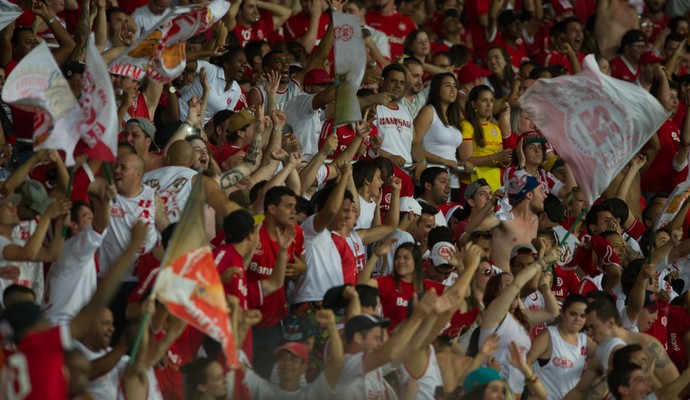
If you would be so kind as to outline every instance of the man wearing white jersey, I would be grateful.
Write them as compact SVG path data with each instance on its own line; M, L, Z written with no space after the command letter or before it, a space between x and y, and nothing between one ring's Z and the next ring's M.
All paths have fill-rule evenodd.
M195 161L195 152L192 144L184 140L179 140L171 144L165 156L165 162L166 166L146 173L142 179L145 185L153 187L165 205L166 216L171 223L178 221L189 197L194 180L200 177L203 181L206 201L222 218L240 207L236 203L225 198L221 192L218 184L212 179L197 173L192 167Z
M83 202L74 202L71 211L71 219L68 229L69 239L65 242L63 250L58 259L50 267L46 281L45 303L44 310L46 319L55 324L62 324L71 321L90 299L95 291L97 284L97 267L95 255L105 236L110 219L110 200L115 197L116 191L114 186L107 184L104 179L100 178L89 187L92 196L93 212L89 205Z
M149 0L149 3L136 9L132 14L132 18L137 25L137 36L139 36L157 25L158 21L160 21L164 14L170 7L170 0Z
M406 88L406 71L404 67L398 64L391 64L382 70L382 81L380 91L390 93L389 101L384 105L378 105L376 109L377 118L373 121L383 142L380 151L381 156L388 158L399 168L406 164L414 163L415 178L417 178L426 167L426 160L420 142L414 141L413 118L407 106L400 103Z

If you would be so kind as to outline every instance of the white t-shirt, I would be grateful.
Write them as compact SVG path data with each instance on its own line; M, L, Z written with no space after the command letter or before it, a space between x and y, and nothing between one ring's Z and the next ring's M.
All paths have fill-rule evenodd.
M321 109L314 110L312 104L316 94L300 93L288 101L285 107L286 120L287 124L291 125L302 146L302 153L306 155L313 155L317 153L319 149L318 144L320 134L323 123L323 113Z
M430 344L426 367L422 374L416 377L412 376L405 365L397 369L397 374L401 384L404 385L410 380L415 380L419 388L415 399L420 400L432 400L436 398L436 388L443 385L443 383L439 366L437 360L434 348Z
M291 304L312 301L321 301L326 291L332 287L343 284L342 260L339 252L333 241L329 230L325 229L321 232L316 232L313 224L316 215L311 215L302 224L304 235L306 272L299 276Z
M294 98L302 92L300 84L295 80L291 78L287 86L284 90L278 90L276 93L276 105L277 109L284 111L286 110L287 104L290 100ZM262 103L264 107L264 112L268 114L266 97L267 99L267 94L263 86L259 85L251 88L250 91L257 90L260 96Z
M548 331L550 336L552 347L551 355L546 364L542 366L535 362L534 371L541 380L547 390L549 400L556 400L563 399L565 396L579 381L586 364L586 358L585 354L587 345L587 335L584 333L577 333L578 344L574 345L567 342L562 338L556 326L548 326Z
M62 252L57 260L53 263L49 269L45 294L44 311L47 319L54 324L69 323L90 300L95 292L97 285L97 268L95 260L95 255L105 236L107 229L100 233L96 232L90 225L87 229L66 241Z
M140 255L151 251L160 237L155 227L155 191L151 187L142 185L143 190L138 196L131 198L124 197L118 194L111 204L111 216L109 228L104 238L98 254L100 270L99 276L103 276L124 251L131 239L131 230L135 223L140 220L148 225L146 238L142 247L132 262L129 273L125 275L124 280L137 280L132 274L135 259Z
M166 215L171 223L178 222L180 218L192 190L192 182L194 177L199 173L191 168L179 166L167 166L150 171L144 174L142 181L144 184L153 188L164 203L166 208Z
M164 14L158 15L154 14L149 8L147 4L136 9L132 14L132 19L136 22L137 26L137 37L142 35L142 34L155 27L162 18Z
M499 348L495 355L496 360L500 362L502 368L501 377L505 379L514 393L522 393L525 385L525 378L519 370L511 365L508 361L510 341L514 341L522 353L523 362L527 353L531 348L531 342L529 332L508 312L506 316L497 328L484 329L480 328L479 342L479 349L491 334L495 332L499 335Z
M108 400L115 399L117 395L120 378L129 360L129 356L125 355L117 362L116 366L105 374L89 382L86 387L87 391L91 394L94 400ZM83 353L88 360L92 361L102 357L109 353L112 349L110 348L95 352L89 349L80 342L76 342L76 348Z
M382 140L381 150L396 156L400 156L404 158L406 163L413 163L411 152L413 136L413 118L405 104L397 103L397 109L391 109L384 105L378 105L376 110L377 116L373 124L378 128L378 133Z
M13 263L19 267L20 271L19 284L31 287L35 294L37 299L43 299L44 293L44 271L42 262L23 261ZM24 246L29 239L35 232L41 216L38 216L33 219L21 221L12 231L12 243L22 246ZM50 228L45 238L52 238L53 233Z
M205 68L209 87L208 99L206 111L204 115L203 124L206 124L218 111L225 110L234 110L238 102L244 98L242 90L237 82L233 81L228 89L225 89L226 83L224 70L222 68L199 59L197 63L196 75L191 85L187 85L180 91L181 95L179 99L180 121L185 121L189 110L188 101L194 96L201 98L203 95L203 89L199 77L200 68Z
M337 399L360 400L386 400L397 399L396 393L385 380L383 377L394 370L389 364L368 372L364 372L364 361L367 353L362 352L355 354L345 354L344 359L344 364L339 376L338 383L335 391Z
M248 368L246 371L244 381L247 386L253 400L272 400L276 399L285 400L326 400L334 398L335 391L329 386L324 374L322 373L312 382L296 391L292 392L284 390L257 375L254 371Z
M355 229L367 229L371 228L376 209L376 202L370 199L368 203L361 195L359 195L360 213L355 226Z

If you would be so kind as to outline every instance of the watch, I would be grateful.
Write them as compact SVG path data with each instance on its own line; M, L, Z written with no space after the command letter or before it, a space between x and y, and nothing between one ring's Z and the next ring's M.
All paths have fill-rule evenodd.
M177 89L173 86L171 85L168 90L169 92L169 93L173 94L176 93Z

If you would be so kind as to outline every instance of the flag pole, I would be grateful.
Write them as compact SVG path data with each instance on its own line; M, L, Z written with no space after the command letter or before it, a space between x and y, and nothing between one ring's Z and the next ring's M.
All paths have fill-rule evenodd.
M74 175L75 171L75 167L71 166L69 169L69 176L67 192L66 194L66 198L71 201L71 196L73 185ZM68 229L67 225L63 225L62 232L63 237L66 237L68 232L67 229Z
M104 161L103 164L104 170L105 170L108 181L108 182L111 186L113 183L113 179L111 170L110 170L108 162Z
M130 355L129 366L134 365L135 360L146 328L147 328L150 317L149 312L144 312L140 324L138 331L137 336L133 345L131 354Z
M559 247L563 246L569 237L572 233L574 229L577 225L582 219L589 209L585 207L581 212L576 218L573 223L559 243ZM553 262L550 262L547 267L547 272L552 270L553 268Z

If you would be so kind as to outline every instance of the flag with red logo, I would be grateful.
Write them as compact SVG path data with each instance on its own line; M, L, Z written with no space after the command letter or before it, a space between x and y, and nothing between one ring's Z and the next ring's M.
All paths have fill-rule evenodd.
M238 365L236 349L225 292L213 258L204 227L204 191L201 179L196 179L190 195L181 217L169 242L161 264L161 268L153 289L154 296L165 305L172 314L219 342L224 349L228 367L235 369Z
M353 15L341 13L332 13L334 29L334 47L336 86L336 102L337 106L335 110L334 125L338 126L363 119L356 94L363 79L366 67L367 54L362 34L362 25L359 17Z
M93 32L88 39L86 57L86 64L83 77L83 87L79 101L83 115L83 119L80 131L82 140L88 147L87 152L90 158L106 161L115 161L117 156L118 122L117 107L114 92L109 73L103 60L95 45L95 40Z
M655 133L668 116L661 104L648 92L641 87L607 76L600 72L594 56L589 54L583 62L583 71L573 76L563 76L552 79L540 79L521 96L520 104L562 158L567 161L580 187L591 205L627 163Z
M4 29L7 26L19 17L23 13L22 9L18 6L6 0L0 0L0 30Z
M61 150L65 152L66 156L65 164L69 166L74 164L73 153L80 136L78 127L82 117L81 109L68 84L46 43L42 42L21 60L7 78L2 93L3 101L25 111L34 113L34 123L33 146L35 150L48 149Z
M676 217L682 206L690 196L690 180L677 185L674 190L668 198L654 226L655 231L660 228L665 226L671 222Z
M207 30L228 11L230 4L224 0L215 0L207 3L176 7L167 11L161 18L156 26L148 31L141 34L133 44L110 64L110 68L132 65L142 69L149 78L161 83L169 83L182 73L186 65L185 41Z

